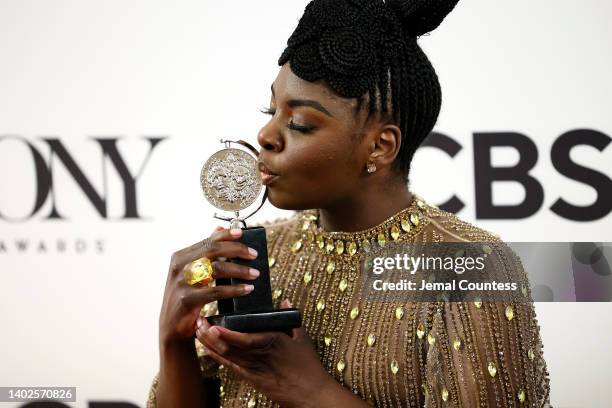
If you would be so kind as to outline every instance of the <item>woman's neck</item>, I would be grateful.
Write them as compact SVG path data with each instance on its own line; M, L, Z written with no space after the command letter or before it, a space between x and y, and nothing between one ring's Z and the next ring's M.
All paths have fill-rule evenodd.
M395 188L382 191L363 191L347 200L319 210L319 226L326 231L330 232L334 231L353 232L365 230L381 223L403 209L409 206L414 198L407 185L403 184Z

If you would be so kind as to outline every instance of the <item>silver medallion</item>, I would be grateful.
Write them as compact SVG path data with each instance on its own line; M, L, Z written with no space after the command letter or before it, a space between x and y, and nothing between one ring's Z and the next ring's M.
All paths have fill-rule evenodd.
M200 181L203 193L207 200L218 209L226 211L240 211L245 209L255 202L263 188L261 177L257 165L257 158L243 150L232 148L226 148L215 153L208 159L201 170Z

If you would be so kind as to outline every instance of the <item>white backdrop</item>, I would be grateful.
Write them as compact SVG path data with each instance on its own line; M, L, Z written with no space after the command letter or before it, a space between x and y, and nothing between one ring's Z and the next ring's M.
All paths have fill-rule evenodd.
M258 110L269 103L269 88L278 71L276 61L307 2L273 0L217 2L199 1L64 1L0 0L0 213L6 219L0 219L0 386L77 386L77 407L96 400L127 401L143 407L149 384L158 367L157 322L169 259L174 251L206 237L216 225L199 189L198 173L205 158L217 149L220 137L243 138L256 144L256 132L266 119ZM550 160L551 145L563 132L586 127L612 136L612 88L611 73L612 3L605 0L562 1L556 0L516 1L463 0L439 28L419 40L439 74L443 92L443 108L435 130L453 138L464 147L454 159L430 147L416 154L411 188L434 204L446 201L449 187L467 206L457 215L497 233L507 241L611 241L611 215L589 222L568 221L548 209L560 196L575 205L588 205L596 199L596 190L558 174ZM537 309L551 378L552 402L556 407L609 407L612 323L610 303L537 303ZM531 173L545 187L544 205L534 216L519 220L478 220L475 215L472 137L473 132L521 132L537 144L539 159ZM57 157L52 164L53 192L31 217L38 182L29 145L47 160L50 146L43 138L59 139L91 185L106 200L107 216L102 217ZM122 180L94 138L120 138L118 149L132 175L137 174L136 191L139 219L123 219L125 200ZM571 159L610 177L612 173L612 151L583 146L572 150ZM495 204L513 204L523 200L521 185L502 183L494 188ZM512 149L500 149L492 156L495 165L510 165L519 159ZM267 205L256 220L291 215ZM142 166L151 146L143 137L164 137ZM49 219L52 201L63 219Z

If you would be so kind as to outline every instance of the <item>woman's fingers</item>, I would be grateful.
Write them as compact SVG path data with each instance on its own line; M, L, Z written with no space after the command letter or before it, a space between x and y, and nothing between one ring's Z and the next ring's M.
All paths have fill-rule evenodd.
M205 316L199 316L196 321L196 338L206 347L208 342L207 342L204 336L204 332L205 334L211 326L208 320Z
M203 256L210 258L224 257L229 258L241 258L249 260L254 260L257 256L257 251L240 242L224 241L212 241L205 249L198 251L192 251L189 255L194 258L193 260Z
M230 262L217 261L212 262L214 273L213 275L215 279L220 278L235 278L248 280L252 280L257 278L260 273L257 269L246 266Z
M218 226L208 238L175 252L172 256L165 289L160 328L160 333L164 338L173 340L177 338L193 337L197 315L203 305L222 299L229 299L247 295L254 290L254 286L246 282L242 284L228 285L200 285L192 286L187 283L183 275L192 262L204 257L214 262L212 268L213 278L235 278L247 281L257 278L259 272L244 266L225 261L229 258L252 260L257 257L257 251L238 241L244 232L240 229L230 230Z
M254 290L254 286L249 284L240 284L236 285L225 285L213 286L195 287L185 288L190 290L186 290L180 297L180 301L183 306L190 308L207 304L220 299L227 299L247 295Z
M178 252L179 262L184 265L202 257L206 257L212 259L219 257L232 258L241 258L249 260L254 260L257 256L257 251L240 242L224 241L210 241L207 239Z
M199 316L197 320L196 321L196 329L201 331L203 332L207 330L211 327L210 323L209 323L207 318L204 316Z
M210 237L178 251L172 255L171 264L171 269L174 275L177 275L187 264L205 256L210 259L219 258L240 258L250 260L257 258L257 251L240 242L233 242L232 239L238 239L243 230L235 230L240 232L240 235L232 235L229 230L224 229L214 232Z
M279 332L242 333L220 327L216 329L219 333L219 338L228 345L243 349L266 348L271 344L278 339L278 337L286 334Z
M214 360L237 373L238 375L248 381L250 380L251 376L248 370L242 367L236 363L221 355L214 351L216 350L209 349L209 354Z
M207 323L203 323L196 331L196 336L201 343L210 350L214 351L220 355L224 355L229 349L229 347L219 336L218 326L203 326Z

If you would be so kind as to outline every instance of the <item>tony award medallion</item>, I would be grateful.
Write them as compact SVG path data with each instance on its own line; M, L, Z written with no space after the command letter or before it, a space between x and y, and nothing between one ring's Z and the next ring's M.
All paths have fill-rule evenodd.
M234 298L217 300L219 315L207 317L210 325L218 325L234 331L245 332L284 331L301 326L301 315L299 309L294 308L275 310L272 304L272 294L269 275L268 255L265 229L261 227L247 227L245 221L262 207L267 197L267 187L262 195L263 186L257 163L258 150L242 140L234 141L220 140L226 147L211 156L203 166L200 177L201 186L206 199L215 207L220 210L233 213L232 217L214 214L215 218L229 222L231 228L240 228L244 231L238 241L256 250L259 256L253 260L238 258L231 258L226 261L255 268L260 271L259 277L254 280L246 280L234 278L218 278L215 285L241 284L245 283L254 285L254 289L250 294ZM250 215L241 217L239 213L255 203L261 195L261 203ZM237 148L233 148L231 144L237 144L247 148L250 152Z

